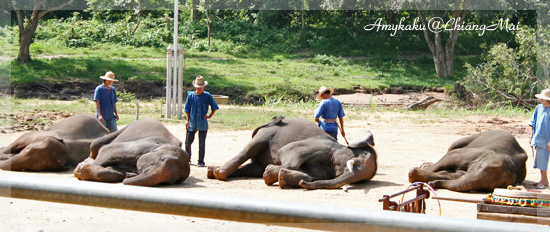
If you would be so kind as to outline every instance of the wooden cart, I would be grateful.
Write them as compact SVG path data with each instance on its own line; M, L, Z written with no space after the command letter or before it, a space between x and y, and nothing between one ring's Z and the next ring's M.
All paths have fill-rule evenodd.
M550 225L550 192L547 190L542 191L525 189L523 188L509 188L507 189L495 189L493 193L488 195L484 201L477 204L477 218L482 219L511 222L532 223L546 225Z

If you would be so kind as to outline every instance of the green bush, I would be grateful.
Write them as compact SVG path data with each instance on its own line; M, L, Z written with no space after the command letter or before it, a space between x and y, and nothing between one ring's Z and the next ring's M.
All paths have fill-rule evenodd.
M533 74L537 69L537 60L536 58L537 50L545 50L535 42L536 36L534 28L524 27L516 32L515 41L520 45L513 49L503 42L492 46L485 57L484 62L475 67L467 63L465 66L468 73L463 82L467 90L471 93L466 100L471 104L478 105L500 103L517 105L522 104L522 100L530 98L534 95L537 84L541 87L546 88L545 84L538 80Z

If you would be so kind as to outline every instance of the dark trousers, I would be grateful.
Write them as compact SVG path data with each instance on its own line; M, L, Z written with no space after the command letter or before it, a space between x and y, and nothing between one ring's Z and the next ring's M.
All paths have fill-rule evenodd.
M205 149L205 142L207 134L207 131L199 131L199 156L198 163L204 163ZM185 146L185 150L189 155L189 161L191 161L191 146L194 141L195 137L195 135L197 131L190 131L188 130L187 132Z
M324 131L333 137L337 140L338 140L337 137L338 131Z

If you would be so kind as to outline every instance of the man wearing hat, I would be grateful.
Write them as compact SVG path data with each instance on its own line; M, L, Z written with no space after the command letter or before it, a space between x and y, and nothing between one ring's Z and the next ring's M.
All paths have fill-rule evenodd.
M339 118L341 134L345 137L343 116L345 116L342 105L340 101L332 97L334 90L333 88L323 86L319 89L319 93L317 98L321 101L318 107L315 111L315 121L318 122L320 127L326 132L330 135L337 139L338 126L337 121L337 117ZM322 119L319 118L322 117Z
M118 102L115 88L112 86L113 82L118 82L115 77L115 73L108 71L104 76L100 76L101 79L103 79L103 84L99 85L95 88L93 100L95 101L96 109L96 116L103 125L111 132L117 131L117 122L119 118L117 111L116 102Z
M213 117L215 113L219 108L212 95L204 90L204 88L208 83L202 76L198 76L192 83L196 90L194 91L188 91L188 95L185 104L184 112L187 114L187 121L186 125L187 131L185 146L185 150L189 155L189 161L191 164L191 146L194 141L195 134L199 130L199 156L197 166L201 168L205 166L204 158L205 154L205 143L208 127L208 122L207 120ZM209 106L212 112L208 115Z
M531 139L531 147L535 147L534 168L540 169L541 175L540 182L536 183L537 189L544 189L548 187L549 183L547 175L548 161L549 160L550 148L550 89L544 89L540 94L536 94L535 97L540 99L541 104L537 105L529 124L532 128Z

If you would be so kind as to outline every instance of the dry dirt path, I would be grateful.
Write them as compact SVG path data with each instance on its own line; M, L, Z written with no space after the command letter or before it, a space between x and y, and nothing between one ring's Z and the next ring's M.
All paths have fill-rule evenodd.
M405 190L408 186L408 170L426 161L435 162L443 155L452 142L464 136L491 129L502 128L514 132L519 142L530 155L530 150L528 142L527 119L519 118L498 118L478 116L459 119L429 118L423 114L393 113L370 113L368 121L346 121L346 134L350 142L367 130L374 133L378 155L378 173L370 182L355 184L347 193L340 189L307 191L302 189L280 189L276 186L266 186L262 179L243 178L223 182L206 178L206 168L191 166L191 175L184 183L162 188L185 191L294 202L299 202L381 210L383 205L377 201L385 194L390 194ZM4 231L24 231L29 228L40 228L46 231L219 231L303 231L303 229L197 218L84 206L7 198L0 197L0 223ZM250 139L252 131L208 131L206 161L207 165L221 165L241 150ZM476 219L476 204L445 201L441 201L441 215L446 217ZM70 171L59 173L38 173L18 172L14 174L77 181ZM437 189L438 196L473 199L482 199L487 193L460 193ZM427 200L427 215L440 215L437 200ZM0 134L0 146L5 146L23 133ZM165 125L177 137L184 141L184 125ZM538 181L538 171L529 167L525 184ZM533 162L530 156L526 166L532 167ZM196 163L197 155L193 154L192 163ZM338 142L345 144L344 140L340 137Z

